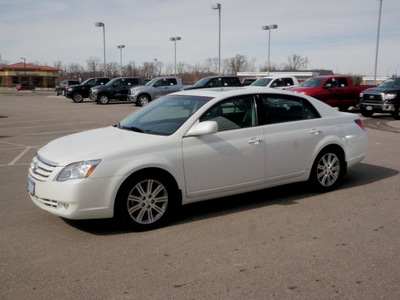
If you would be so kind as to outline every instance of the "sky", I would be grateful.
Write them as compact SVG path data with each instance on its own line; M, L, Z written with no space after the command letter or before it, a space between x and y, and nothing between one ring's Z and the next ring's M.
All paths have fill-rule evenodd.
M92 57L103 63L103 29L95 26L96 22L105 22L106 61L120 63L120 51L116 45L126 45L122 52L122 63L134 62L138 66L156 59L165 66L174 64L174 42L169 41L170 37L182 37L176 44L177 61L191 65L204 64L207 59L218 57L218 11L210 7L217 2L221 4L221 59L233 57L237 54L244 55L250 60L254 60L257 71L268 62L268 31L262 30L263 25L277 24L278 28L271 31L270 64L280 66L286 64L289 56L296 54L308 59L307 69L331 69L334 73L370 76L374 74L380 0L374 0L159 0L0 0L0 59L11 64L23 61L20 57L25 57L27 61L52 66L59 60L64 65L75 63L86 67L87 60ZM377 76L400 75L400 0L383 0L382 5L378 58Z

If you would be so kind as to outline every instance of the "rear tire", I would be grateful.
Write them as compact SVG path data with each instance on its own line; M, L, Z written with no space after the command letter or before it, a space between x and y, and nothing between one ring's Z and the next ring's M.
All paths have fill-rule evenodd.
M344 159L342 154L339 150L332 148L327 148L320 152L315 161L312 168L309 181L312 185L316 189L321 192L325 192L330 191L336 188L340 182L345 172L345 164Z
M349 105L341 105L337 108L339 108L339 110L343 112L347 112L349 108Z

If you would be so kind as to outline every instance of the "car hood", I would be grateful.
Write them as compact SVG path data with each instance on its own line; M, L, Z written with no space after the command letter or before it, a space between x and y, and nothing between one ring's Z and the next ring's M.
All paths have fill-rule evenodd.
M298 87L293 87L285 88L285 91L306 91L312 89L316 89L312 87L304 87L296 86Z
M395 92L399 92L400 90L399 88L371 88L363 91L363 92L367 94L386 93Z
M164 142L168 136L162 136L146 134L117 128L111 126L109 127L101 128L82 132L62 137L52 141L39 150L37 154L50 161L62 165L66 165L75 162L86 160L91 160L112 158L124 155L124 152L128 153L146 151Z

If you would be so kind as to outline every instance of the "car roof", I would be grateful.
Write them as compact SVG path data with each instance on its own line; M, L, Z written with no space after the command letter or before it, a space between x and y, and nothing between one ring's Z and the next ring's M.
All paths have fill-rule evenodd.
M218 97L226 97L237 96L245 94L257 94L264 93L283 94L295 96L296 94L292 92L268 88L260 89L260 87L248 86L242 87L226 87L206 88L190 90L187 90L176 93L177 94L196 96L205 96L217 98Z

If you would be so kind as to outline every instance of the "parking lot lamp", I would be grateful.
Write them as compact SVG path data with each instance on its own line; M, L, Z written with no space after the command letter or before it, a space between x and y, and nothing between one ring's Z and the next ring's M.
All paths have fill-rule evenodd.
M174 54L175 59L174 57L175 64L174 62L175 68L174 67L175 71L175 77L176 75L176 41L181 40L181 37L172 37L171 36L170 41L173 41L175 45L174 50L175 48L174 53Z
M125 45L118 45L117 48L120 49L120 68L121 78L122 76L122 49L125 48Z
M268 74L269 76L270 68L270 42L271 30L273 29L277 29L278 27L278 25L274 24L270 25L267 25L262 27L263 30L267 30L269 31L268 48Z
M221 4L219 3L214 3L216 4L212 4L211 8L219 11L219 38L218 47L219 51L218 58L218 75L222 74L221 73L220 71L221 67Z
M380 1L379 15L378 20L378 27L377 36L376 49L375 60L374 77L374 85L376 85L377 72L378 58L379 39L380 33L381 14L382 6L382 0L378 0Z
M24 75L26 81L26 61L25 57L22 57L20 58L24 60ZM23 80L22 81L23 83Z
M105 24L102 22L96 22L95 25L97 27L103 27L103 40L104 56L104 77L106 77L106 58L105 41Z

